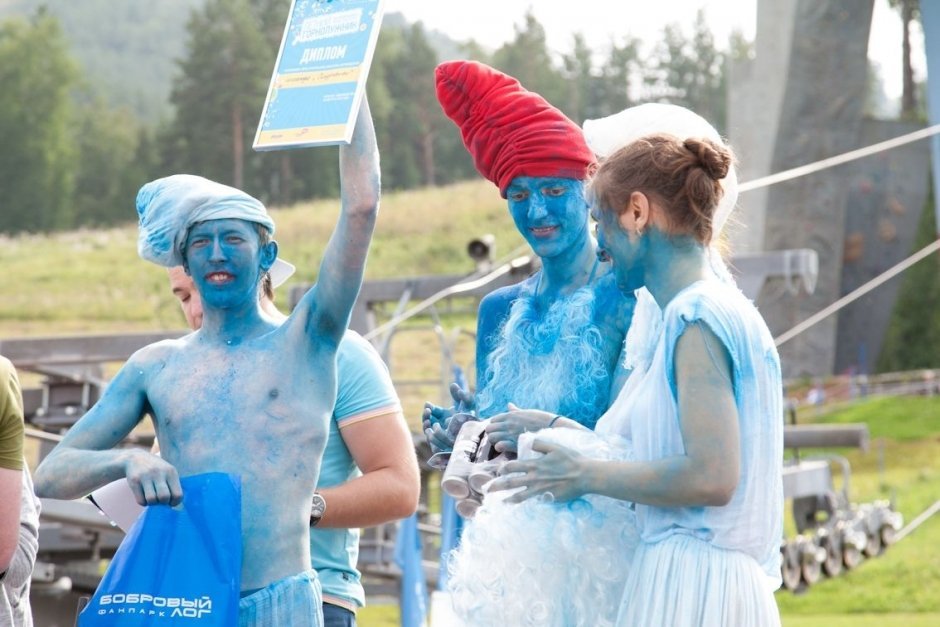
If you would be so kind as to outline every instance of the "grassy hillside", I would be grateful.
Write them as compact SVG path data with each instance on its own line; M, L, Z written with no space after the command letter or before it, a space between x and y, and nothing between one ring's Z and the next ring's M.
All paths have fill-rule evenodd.
M139 258L136 253L136 227L131 225L120 229L0 238L0 264L5 278L0 306L0 338L180 329L185 325L177 303L169 291L164 270ZM484 180L445 187L385 194L366 273L367 279L469 273L475 269L465 250L468 240L488 232L496 236L496 256L506 255L523 244L495 187ZM296 275L278 294L278 303L285 306L290 284L314 282L322 251L337 219L338 201L321 201L273 210L281 255L299 267ZM394 374L409 416L416 417L424 400L440 398L441 389L432 383L413 384L408 381L428 381L440 376L440 351L437 335L429 328L412 327L393 341L391 355ZM472 357L472 338L463 333L457 347L460 362L467 368ZM463 329L473 330L474 321L465 317L458 321ZM128 213L133 215L132 203L128 201Z
M128 228L0 239L0 264L5 278L0 306L0 338L181 328L183 323L177 304L168 291L164 271L136 257L136 228ZM496 190L489 182L477 182L385 195L367 270L368 279L471 272L473 268L464 251L467 240L487 232L497 235L497 256L505 255L523 244ZM940 517L933 519L880 558L868 561L847 575L819 583L800 596L781 591L777 596L786 626L891 625L914 627L940 622L940 551ZM940 399L936 398L874 399L816 419L823 422L866 422L874 444L869 452L844 451L852 466L851 498L859 502L894 497L907 522L940 497L940 457L935 453L940 436ZM282 255L299 266L294 282L312 282L324 245L339 211L335 200L274 209ZM426 322L413 325L393 343L392 368L409 417L414 422L422 399L435 397L440 390L430 381L440 375L438 339ZM359 622L364 625L397 624L397 608L378 606L365 610ZM457 343L458 362L469 365L473 339L464 333ZM472 329L472 317L451 316L448 337L453 338L453 325ZM409 385L415 378L426 382Z
M171 80L177 72L176 62L184 53L185 25L192 8L201 6L205 0L167 0L145 3L102 0L0 0L0 18L32 15L42 6L58 18L70 46L71 53L83 69L83 76L116 108L125 107L135 112L142 120L152 123L168 115Z
M136 226L115 229L0 238L0 262L5 278L0 306L0 337L36 336L133 330L176 329L184 323L176 303L168 290L163 269L141 260L136 253ZM491 184L481 181L437 188L384 195L366 279L449 273L469 273L475 269L464 251L468 240L480 234L493 233L497 236L497 254L504 254L524 243L514 228L503 201ZM323 248L337 219L338 201L322 201L273 210L281 255L299 267L289 284L314 281ZM280 290L279 302L286 302L287 290ZM128 213L134 212L129 201Z

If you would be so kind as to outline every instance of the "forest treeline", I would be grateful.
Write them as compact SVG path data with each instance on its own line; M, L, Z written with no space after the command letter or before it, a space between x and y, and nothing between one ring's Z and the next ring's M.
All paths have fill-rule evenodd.
M158 3L117 3L110 0L0 0L0 233L41 232L133 222L135 193L146 180L178 172L195 173L240 187L275 206L338 195L336 148L256 153L251 146L288 11L290 0L163 0ZM607 115L643 101L664 101L688 106L725 130L728 60L752 54L751 45L737 34L727 42L716 42L700 11L689 30L672 23L644 42L628 34L612 41L590 41L575 34L566 53L550 51L543 27L530 13L515 28L514 38L493 52L472 41L457 42L393 13L386 15L367 86L382 156L383 188L393 190L444 184L477 176L456 128L442 113L435 97L433 71L438 62L454 58L476 58L519 78L577 121ZM937 260L929 259L906 274L878 369L935 367L939 346L940 283L936 282ZM906 79L901 116L917 117L923 105L914 98L913 82ZM928 207L918 231L918 247L937 236L932 210ZM901 7L905 33L917 13L913 0L892 0L892 6ZM869 98L877 99L881 89L876 70L870 74Z
M336 196L338 189L336 148L255 153L251 147L290 4L289 0L176 0L177 7L190 11L170 85L168 113L153 119L160 102L133 107L113 96L123 78L108 77L107 88L77 62L74 48L82 40L66 36L59 18L76 20L72 4L37 9L27 17L6 17L0 25L0 135L5 148L0 153L0 232L11 234L113 224L134 220L133 199L142 182L171 173L190 172L240 187L275 206L308 199ZM568 53L550 52L543 27L530 13L515 28L515 38L491 52L474 42L454 42L396 14L386 16L367 85L383 163L383 187L393 190L446 183L477 176L455 126L445 118L435 98L433 70L440 61L456 57L482 60L516 77L527 87L540 93L576 121L609 114L644 100L667 101L687 105L723 127L726 107L726 59L733 54L747 54L747 43L739 37L719 47L700 12L688 34L676 24L666 26L654 44L645 46L633 36L589 44L582 35L574 35ZM150 73L160 52L153 29L139 32L150 58L135 55L116 39L114 55L125 55L120 67L129 91ZM151 15L150 20L168 19L168 15Z

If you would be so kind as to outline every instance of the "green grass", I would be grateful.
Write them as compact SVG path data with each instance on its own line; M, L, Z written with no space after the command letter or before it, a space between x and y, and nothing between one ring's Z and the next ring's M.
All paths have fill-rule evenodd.
M398 605L382 604L375 605L368 605L360 610L357 614L357 624L361 627L400 627L400 613Z
M136 226L122 228L0 238L0 263L4 276L4 298L0 300L0 338L181 328L184 321L168 288L163 269L141 260L136 253ZM505 255L523 244L495 187L484 180L445 187L385 194L366 273L367 279L470 273L475 269L464 251L468 240L489 232L497 236L497 256ZM322 252L339 214L337 201L319 201L273 210L281 254L298 266L298 272L288 285L315 280ZM278 294L279 305L287 303L287 289Z
M845 423L863 422L867 424L872 438L886 437L901 441L910 441L940 434L940 413L936 398L930 397L883 397L869 400L861 404L855 405L834 413L824 415L816 422Z
M782 622L784 627L934 627L940 624L940 614L934 613L925 614L892 613L888 614L855 614L849 615L827 614L821 614L813 616L785 617ZM373 623L362 623L363 627L371 627Z

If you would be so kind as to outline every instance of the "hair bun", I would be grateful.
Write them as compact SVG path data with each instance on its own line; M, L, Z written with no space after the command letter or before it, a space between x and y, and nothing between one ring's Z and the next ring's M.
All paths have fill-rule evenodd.
M696 157L698 164L711 179L718 181L727 176L732 162L732 157L728 150L708 139L700 138L687 138L682 145Z

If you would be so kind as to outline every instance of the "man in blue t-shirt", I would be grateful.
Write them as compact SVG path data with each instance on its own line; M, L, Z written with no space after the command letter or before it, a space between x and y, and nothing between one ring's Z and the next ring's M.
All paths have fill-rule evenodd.
M416 510L420 489L420 477L411 436L402 414L401 407L386 366L370 343L353 331L346 331L337 351L337 395L311 513L311 557L322 586L324 627L355 627L355 612L366 603L357 565L360 529L409 516ZM171 290L178 299L190 329L200 328L202 320L202 304L193 281L180 267L169 270ZM262 310L273 319L284 319L273 303L273 288L284 282L293 271L293 267L279 259L263 281Z

